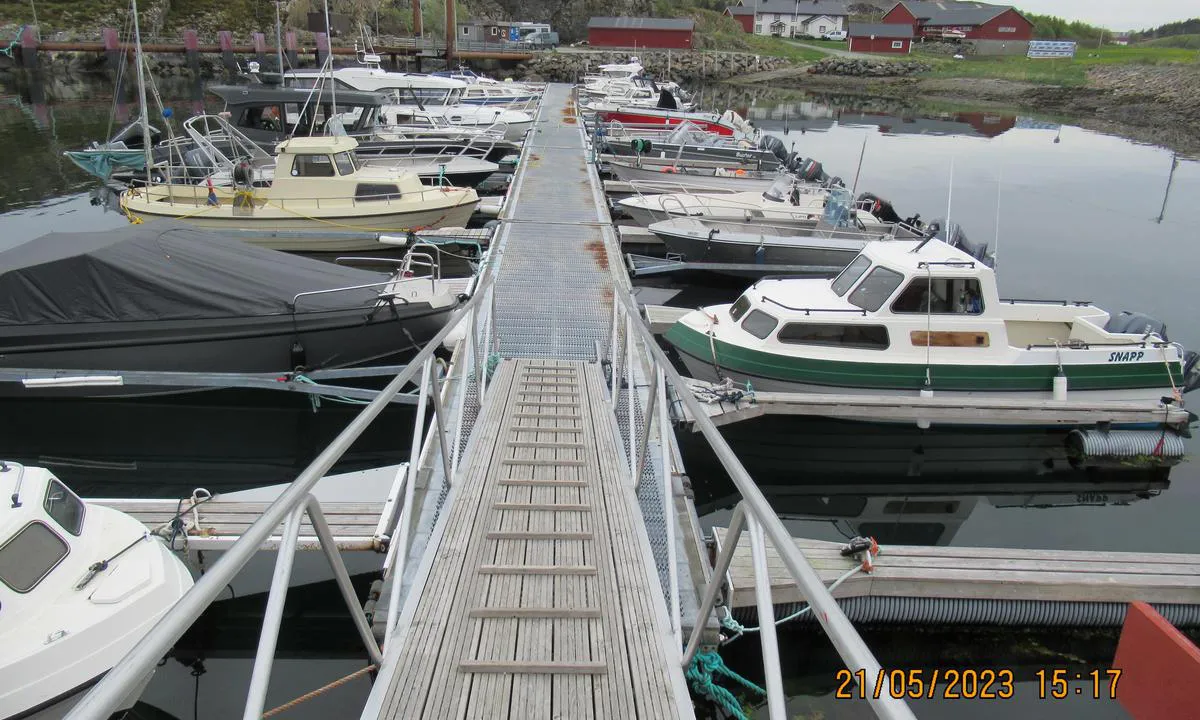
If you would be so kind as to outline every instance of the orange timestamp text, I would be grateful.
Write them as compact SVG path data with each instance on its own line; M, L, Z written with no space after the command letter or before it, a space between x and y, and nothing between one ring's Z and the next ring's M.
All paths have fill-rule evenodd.
M975 669L881 669L871 676L863 668L855 671L843 669L837 672L836 679L839 684L834 696L839 699L878 699L882 697L917 699L1008 699L1014 696L1014 675L1011 670Z

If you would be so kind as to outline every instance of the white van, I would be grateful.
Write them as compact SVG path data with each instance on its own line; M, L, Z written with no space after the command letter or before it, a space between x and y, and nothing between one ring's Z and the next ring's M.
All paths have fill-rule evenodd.
M848 36L847 32L843 30L837 30L828 32L822 35L822 39L836 41L846 41Z

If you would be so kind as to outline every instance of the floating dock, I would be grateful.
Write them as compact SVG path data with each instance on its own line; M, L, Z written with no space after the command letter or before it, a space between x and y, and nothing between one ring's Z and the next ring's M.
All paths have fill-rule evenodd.
M873 557L873 570L853 574L832 592L854 621L920 622L922 617L944 623L1015 624L1119 624L1126 603L1139 600L1166 607L1166 614L1176 625L1200 625L1200 554L1108 552L888 545ZM842 556L840 543L798 538L793 540L828 586L861 563L854 558ZM727 576L730 609L753 608L758 603L750 547L743 543L736 548ZM786 611L803 600L774 547L767 547L771 602ZM725 528L712 529L718 551L727 534ZM1088 609L1079 605L1108 606Z

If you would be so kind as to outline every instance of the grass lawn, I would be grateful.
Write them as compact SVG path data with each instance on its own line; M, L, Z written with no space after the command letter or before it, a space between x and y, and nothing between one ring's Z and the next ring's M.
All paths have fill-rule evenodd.
M739 29L734 35L723 32L705 33L698 47L710 51L724 51L745 52L766 56L781 57L797 63L811 63L822 59L828 55L818 50L802 47L782 38L742 33Z
M1086 72L1089 67L1105 64L1148 64L1197 63L1200 59L1200 53L1188 49L1148 46L1119 46L1111 45L1098 48L1078 48L1074 59L1030 59L1023 56L997 56L971 57L961 60L955 60L944 56L920 53L919 46L914 46L913 58L932 63L935 67L924 77L987 78L1078 87L1086 83Z

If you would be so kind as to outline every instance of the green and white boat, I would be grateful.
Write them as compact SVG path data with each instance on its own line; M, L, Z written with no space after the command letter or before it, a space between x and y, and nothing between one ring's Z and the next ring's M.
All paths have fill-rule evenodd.
M750 383L754 390L912 396L932 392L940 397L961 396L968 407L972 397L1157 401L1180 394L1197 381L1196 355L1167 340L1164 327L1142 315L1113 315L1086 302L1005 300L999 299L994 269L970 255L936 240L871 242L835 279L762 279L730 305L712 306L686 314L664 336L678 350L691 375L700 380Z

